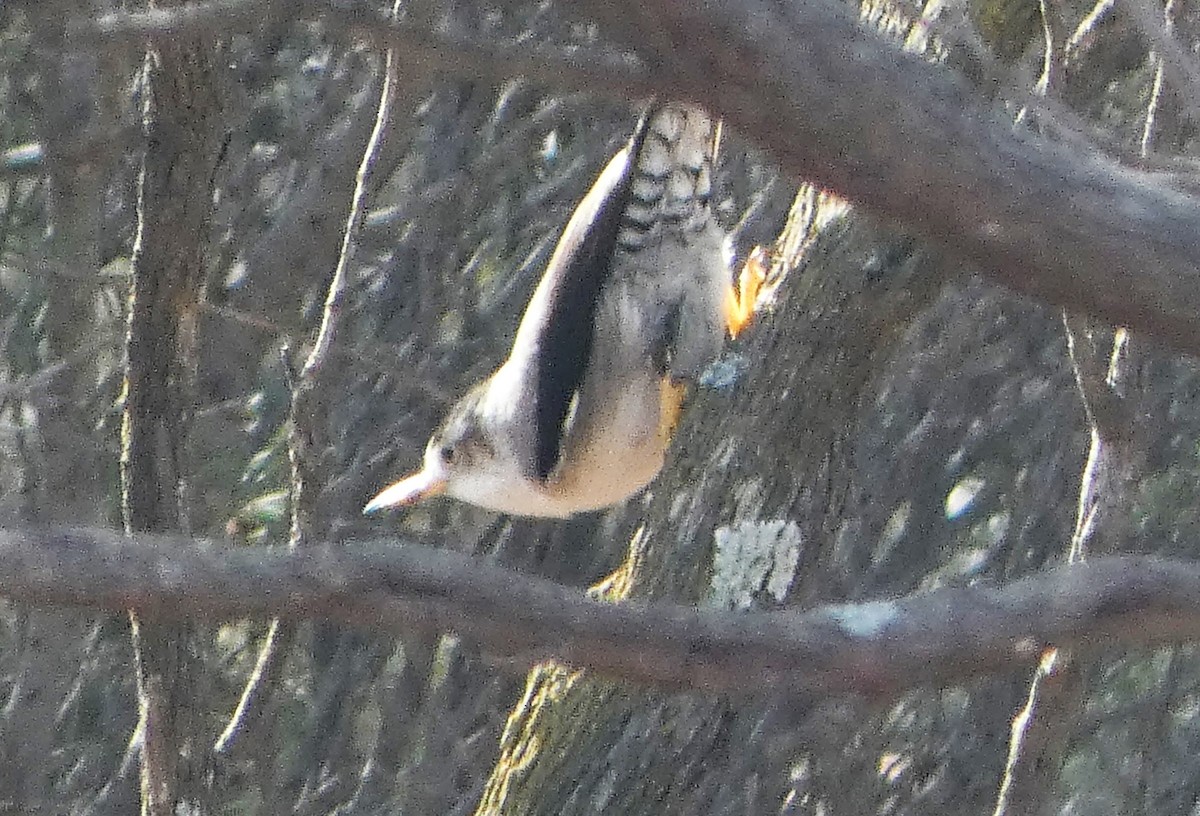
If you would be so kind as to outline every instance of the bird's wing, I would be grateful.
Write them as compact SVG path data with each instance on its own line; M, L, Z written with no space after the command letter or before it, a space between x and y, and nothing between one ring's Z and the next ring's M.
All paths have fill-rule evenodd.
M648 113L639 148L630 156L628 191L608 265L609 270L592 323L593 346L575 410L565 418L559 466L552 477L561 491L597 490L596 484L607 480L610 492L631 493L651 480L661 466L673 423L665 398L679 396L668 380L694 380L719 353L725 334L723 309L731 278L725 257L724 236L710 209L712 167L720 125L699 108L667 103Z
M534 409L532 459L526 472L545 482L556 470L570 434L574 444L584 444L601 430L572 420L574 414L598 423L612 405L600 404L614 395L611 385L594 381L585 388L589 363L630 381L654 368L659 375L695 377L719 351L724 332L721 307L730 278L722 250L723 234L713 220L710 205L712 166L721 126L698 107L660 103L643 117L628 144L614 156L572 215L522 319L508 363L533 393L522 395ZM649 426L657 427L657 412L651 412Z
M527 463L529 474L544 481L551 475L559 459L566 424L583 381L593 342L596 311L611 268L611 260L630 190L632 159L640 149L646 131L644 119L628 144L613 157L573 213L558 242L546 270L523 315L507 365L514 367L533 393L521 395L534 409L533 461Z

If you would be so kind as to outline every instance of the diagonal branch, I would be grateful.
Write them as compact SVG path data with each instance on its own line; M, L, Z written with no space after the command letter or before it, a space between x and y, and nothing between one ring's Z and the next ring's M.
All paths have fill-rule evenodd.
M1059 306L1138 330L1183 352L1200 353L1200 208L1166 176L1138 172L1102 157L1015 131L947 70L899 51L859 25L850 8L836 2L777 0L578 0L571 13L592 19L639 57L644 68L608 65L488 43L465 42L391 21L360 3L301 0L290 13L321 18L328 27L395 47L411 62L448 76L526 76L550 86L638 97L654 90L673 97L702 102L764 147L794 176L815 182L916 233L1001 284ZM260 3L210 0L190 6L190 17L105 16L89 33L92 38L173 37L183 27L208 27L236 8L236 19Z
M997 282L1053 304L1139 330L1183 351L1200 352L1200 220L1195 199L1170 186L1167 177L1136 172L1099 155L1048 142L1021 131L979 103L971 89L948 71L888 46L858 24L849 7L838 3L779 0L649 0L635 4L583 0L572 7L606 26L604 30L650 62L658 55L665 83L686 97L704 101L761 144L791 172L841 194L884 218L908 227Z
M949 685L987 674L1029 669L1050 644L1089 651L1120 646L1145 647L1200 639L1200 565L1143 557L1112 557L1055 569L1000 587L948 588L887 602L822 607L809 612L735 613L670 605L604 604L567 588L446 552L411 546L337 546L290 552L194 543L180 538L142 536L132 539L101 530L24 531L0 529L0 570L6 577L0 595L23 602L114 610L135 609L142 618L330 618L362 629L408 634L450 631L479 642L486 651L526 667L551 657L604 674L666 690L747 694L812 692L889 698L914 687Z

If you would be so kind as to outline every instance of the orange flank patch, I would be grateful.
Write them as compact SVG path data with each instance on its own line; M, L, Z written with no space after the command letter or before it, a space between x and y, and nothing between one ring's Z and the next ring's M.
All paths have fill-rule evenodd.
M658 434L665 447L670 442L681 417L684 401L689 389L686 383L667 376L660 380L660 412Z

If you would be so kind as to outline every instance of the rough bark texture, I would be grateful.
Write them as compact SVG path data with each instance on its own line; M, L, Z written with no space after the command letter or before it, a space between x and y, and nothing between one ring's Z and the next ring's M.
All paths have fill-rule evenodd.
M159 47L147 56L146 148L139 199L139 231L135 248L127 350L122 462L123 501L126 532L187 532L185 442L193 406L193 338L205 277L205 262L217 165L225 143L218 78L220 50L212 45L182 42ZM142 621L134 615L133 626L139 693L142 771L142 811L150 816L170 816L183 804L203 811L205 740L194 705L197 695L190 627Z
M863 400L914 314L938 291L931 258L902 237L877 235L861 218L852 217L820 238L804 266L789 273L776 315L763 315L740 352L748 365L733 384L700 390L679 432L670 464L654 485L645 526L633 540L626 563L605 590L614 599L645 597L712 604L735 585L758 605L774 604L762 577L721 574L713 567L717 531L756 529L788 521L773 546L799 548L794 561L784 563L785 604L802 606L842 597L844 590L834 544L853 473L849 447ZM766 705L735 708L722 699L690 699L651 694L548 666L531 674L524 699L510 719L501 748L501 757L478 813L697 813L730 813L779 806L786 795L787 776L778 762L797 760L787 752L775 754L780 727Z

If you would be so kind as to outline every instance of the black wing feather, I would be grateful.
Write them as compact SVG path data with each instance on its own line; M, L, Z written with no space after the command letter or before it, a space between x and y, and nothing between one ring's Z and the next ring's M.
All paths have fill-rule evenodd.
M565 233L554 256L565 265L559 283L550 296L536 374L536 432L535 475L544 482L552 474L561 457L565 426L573 402L583 383L594 340L596 315L602 292L612 272L611 261L629 197L634 168L645 134L648 117L644 115L629 143L625 173L606 196L588 227L576 236ZM563 247L563 241L573 241L575 246Z

